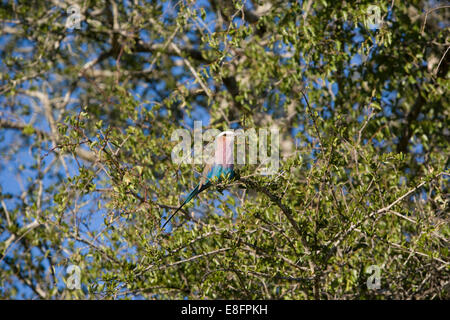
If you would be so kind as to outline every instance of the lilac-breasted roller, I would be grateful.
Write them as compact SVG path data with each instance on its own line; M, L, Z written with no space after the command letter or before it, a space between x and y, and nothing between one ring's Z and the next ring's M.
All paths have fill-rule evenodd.
M193 198L201 192L210 187L212 178L216 177L218 182L222 181L224 177L228 176L231 180L235 175L234 166L234 136L237 134L232 131L225 131L216 136L215 142L213 163L208 163L204 169L200 182L188 195L184 201L168 219L164 224L163 229L166 225L179 210Z

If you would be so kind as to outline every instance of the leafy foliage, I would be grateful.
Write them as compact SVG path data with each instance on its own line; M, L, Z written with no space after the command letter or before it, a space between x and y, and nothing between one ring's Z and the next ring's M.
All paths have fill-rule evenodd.
M448 7L433 1L376 1L383 21L375 28L367 25L369 1L160 1L77 1L82 19L80 29L66 29L68 1L1 1L0 77L0 188L0 298L66 298L249 299L326 299L449 298L448 154L449 150ZM174 165L171 155L175 143L170 140L173 130L192 127L193 120L204 120L207 128L276 128L280 129L281 163L279 172L271 176L259 176L256 165L239 166L239 179L217 184L181 211L164 231L160 226L198 181L201 165ZM66 287L68 265L81 267L81 290L71 290ZM381 268L381 288L368 289L366 269L373 264Z

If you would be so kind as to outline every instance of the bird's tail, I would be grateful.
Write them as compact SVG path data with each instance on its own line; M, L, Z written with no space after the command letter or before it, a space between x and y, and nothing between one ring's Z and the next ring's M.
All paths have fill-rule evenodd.
M163 230L164 228L167 224L180 209L194 197L205 189L209 186L208 182L207 184L201 186L200 191L199 189L199 185L196 186L188 195L184 201L176 210L168 219L164 224L162 227Z

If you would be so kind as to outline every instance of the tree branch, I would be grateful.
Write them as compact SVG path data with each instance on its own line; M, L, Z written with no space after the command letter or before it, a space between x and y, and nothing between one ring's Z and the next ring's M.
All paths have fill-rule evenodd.
M94 163L97 159L94 153L90 151L83 149L79 146L78 145L75 149L75 154L81 158L82 159L86 161ZM17 130L22 131L28 126L27 124L9 121L4 119L0 119L0 128L9 129L13 129ZM44 131L33 127L34 132L44 138L51 139L51 134L48 133Z

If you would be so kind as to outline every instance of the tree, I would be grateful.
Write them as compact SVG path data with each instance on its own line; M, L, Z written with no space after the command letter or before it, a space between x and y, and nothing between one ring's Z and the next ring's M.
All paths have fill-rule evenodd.
M12 1L1 1L0 77L0 188L0 298L127 298L326 299L449 298L448 153L449 79L448 6L432 1L231 1ZM182 210L163 231L161 225L198 181L202 165L174 164L171 154L176 143L169 138L176 129L192 129L194 120L204 120L204 129L279 129L281 166L275 175L260 175L255 164L238 166L239 178L215 185ZM74 280L79 270L79 290ZM380 280L379 289L369 284Z

